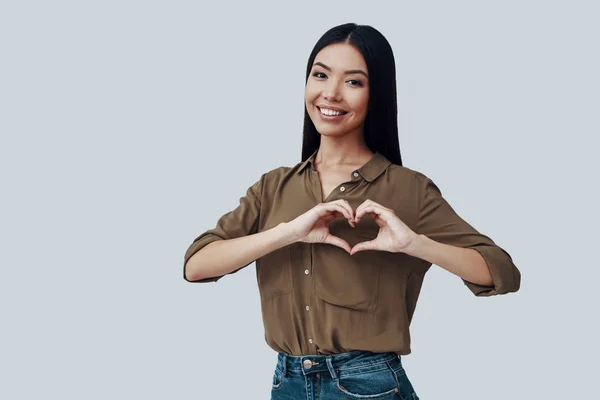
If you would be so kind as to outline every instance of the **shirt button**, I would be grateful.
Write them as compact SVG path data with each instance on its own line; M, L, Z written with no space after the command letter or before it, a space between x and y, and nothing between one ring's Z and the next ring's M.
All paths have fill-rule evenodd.
M309 311L309 306L308 305L305 307L307 311L308 309Z
M306 272L304 273L308 275L309 274L309 270L307 268L304 272Z
M339 190L344 191L345 189L345 187L343 186L339 188L341 189Z
M309 338L308 342L309 340L309 344L310 342L312 345L313 341L313 340Z
M353 174L354 177L357 177L358 175L357 171L356 173L355 171Z

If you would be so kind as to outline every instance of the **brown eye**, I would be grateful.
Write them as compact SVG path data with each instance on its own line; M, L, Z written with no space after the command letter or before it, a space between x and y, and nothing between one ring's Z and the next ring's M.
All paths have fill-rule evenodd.
M317 72L313 74L314 77L321 78L326 78L326 75L324 73L320 72Z

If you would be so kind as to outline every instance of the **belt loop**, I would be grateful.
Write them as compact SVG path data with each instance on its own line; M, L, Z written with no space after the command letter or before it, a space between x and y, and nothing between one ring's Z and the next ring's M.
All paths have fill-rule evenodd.
M283 352L282 355L282 373L283 377L287 377L287 353Z
M326 358L326 363L329 371L334 382L337 382L338 378L336 373L333 367L332 362L332 356L330 355L329 354Z

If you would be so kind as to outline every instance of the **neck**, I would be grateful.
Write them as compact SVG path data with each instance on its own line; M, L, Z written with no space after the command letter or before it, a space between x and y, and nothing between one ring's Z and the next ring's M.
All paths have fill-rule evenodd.
M315 158L315 163L326 166L331 166L347 164L363 164L372 158L374 154L368 147L361 136L356 135L354 140L347 136L341 137L332 137L322 135L319 149Z

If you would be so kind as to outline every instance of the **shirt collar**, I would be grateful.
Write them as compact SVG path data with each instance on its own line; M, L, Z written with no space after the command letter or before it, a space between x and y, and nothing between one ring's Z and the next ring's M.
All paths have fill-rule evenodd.
M366 163L358 169L356 170L363 178L369 182L371 182L384 172L391 163L384 155L376 151L373 157ZM300 174L305 168L309 166L314 169L314 159L318 151L318 147L305 161L301 163L296 174Z

